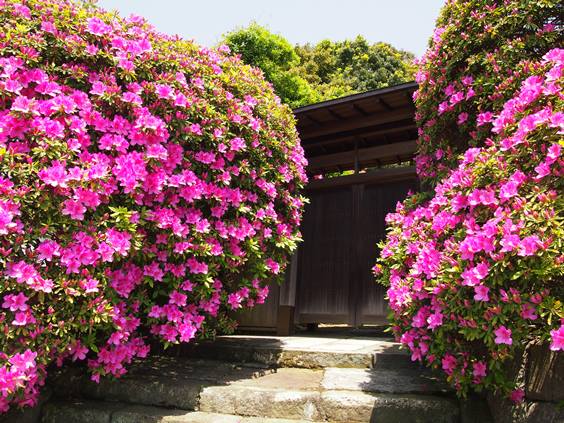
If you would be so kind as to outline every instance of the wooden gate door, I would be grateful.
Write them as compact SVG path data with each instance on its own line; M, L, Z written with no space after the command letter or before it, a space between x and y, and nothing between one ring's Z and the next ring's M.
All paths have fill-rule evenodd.
M387 306L384 299L385 289L374 281L371 269L374 265L378 254L377 243L385 237L385 215L394 210L397 202L403 200L409 190L415 191L417 184L415 178L383 183L374 182L354 183L342 186L309 190L308 195L310 202L306 207L302 227L304 242L300 245L298 270L296 303L297 311L296 320L300 323L341 323L357 326L365 324L380 324L386 322Z

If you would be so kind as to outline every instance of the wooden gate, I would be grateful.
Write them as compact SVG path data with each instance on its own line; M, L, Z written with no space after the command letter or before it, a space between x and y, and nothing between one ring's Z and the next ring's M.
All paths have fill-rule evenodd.
M385 291L383 287L375 283L371 270L378 255L377 243L385 237L385 215L395 209L397 202L404 199L408 191L415 191L417 183L415 178L383 183L376 180L371 183L355 183L354 177L351 184L334 187L324 187L309 189L308 194L311 203L306 206L302 228L304 241L299 250L296 304L296 320L300 323L342 323L356 326L386 322L387 309L384 297Z
M404 199L408 191L418 188L413 160L416 149L417 130L414 120L415 107L411 98L418 84L408 83L305 106L294 110L302 143L308 162L307 170L310 180L306 188L306 195L311 201L306 207L301 229L304 238L286 274L286 282L279 287L273 286L267 302L250 311L241 312L238 316L241 325L247 329L276 330L280 335L291 333L295 323L337 323L355 326L384 323L387 315L384 288L376 283L371 271L378 255L377 243L385 237L385 215L395 209L396 203ZM314 175L325 175L325 179L316 179ZM350 174L346 176L328 176Z

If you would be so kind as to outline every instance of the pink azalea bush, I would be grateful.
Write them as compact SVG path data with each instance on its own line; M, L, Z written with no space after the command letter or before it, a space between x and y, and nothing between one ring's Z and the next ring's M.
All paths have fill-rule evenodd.
M513 1L480 3L472 1L448 1L439 20L439 24L419 72L420 87L416 100L420 128L418 170L424 186L433 189L410 197L387 217L389 235L381 246L381 257L374 269L380 282L387 285L392 329L398 340L411 350L412 359L443 371L462 396L470 389L488 389L501 391L516 401L524 399L524 391L507 377L504 364L531 339L546 341L554 352L564 350L564 178L564 124L563 91L564 49L551 48L552 40L561 39L563 30L552 25L556 2L528 2L531 12L517 17L522 3ZM531 24L521 28L512 25L525 15Z
M518 88L528 73L528 67L537 61L551 48L563 44L561 21L562 7L559 0L531 0L527 1L511 0L472 0L466 1L448 0L440 13L428 50L419 61L419 70L415 76L420 88L415 94L417 109L416 118L419 129L417 165L418 174L424 186L431 187L446 177L450 169L456 166L459 155L469 148L483 146L490 134L488 124Z
M0 413L15 405L33 405L50 364L62 364L64 360L87 360L95 381L104 375L121 376L131 359L148 355L147 335L169 343L187 342L227 321L224 311L261 303L268 293L267 283L281 275L289 252L297 245L303 200L299 192L305 181L304 160L290 109L282 105L260 73L229 56L227 49L211 50L159 33L140 17L119 18L88 3L76 3L70 0L0 0L0 243Z

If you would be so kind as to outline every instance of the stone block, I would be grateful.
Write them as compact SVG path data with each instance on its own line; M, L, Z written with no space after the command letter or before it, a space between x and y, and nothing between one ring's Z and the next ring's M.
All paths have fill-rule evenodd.
M389 423L458 423L460 418L458 402L452 399L433 396L415 395L401 395L369 394L361 392L347 391L327 391L322 394L320 409L326 420L337 422L366 422Z

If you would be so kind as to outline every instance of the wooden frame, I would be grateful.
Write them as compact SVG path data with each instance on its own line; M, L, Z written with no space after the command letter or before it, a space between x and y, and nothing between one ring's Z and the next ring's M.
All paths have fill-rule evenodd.
M305 267L301 257L302 245L293 256L286 271L285 282L281 287L272 287L272 294L260 310L242 316L242 325L250 328L276 331L280 335L292 335L295 323L309 324L314 323L381 324L385 322L381 301L378 313L373 313L370 308L358 308L358 301L367 295L367 287L354 282L366 279L365 264L373 258L363 255L367 243L372 243L376 233L374 227L369 238L362 227L375 218L379 221L378 234L382 234L385 212L395 205L406 188L417 188L416 168L410 163L416 152L416 129L412 96L417 87L416 82L345 97L299 108L294 111L301 140L309 163L307 169L311 179L305 189L305 194L319 199L341 191L347 200L343 202L343 208L349 208L345 214L349 221L346 230L355 236L361 235L360 241L351 240L344 249L351 248L346 259L351 261L343 283L350 283L347 293L348 306L339 306L343 311L348 307L347 315L336 310L324 313L320 308L309 313L303 306L301 296L307 288L303 283ZM391 192L386 204L386 210L380 208L367 214L373 207L365 202L381 198ZM310 175L332 173L352 169L355 174L314 180ZM335 208L340 204L338 195L328 204ZM332 282L333 286L346 273L339 274ZM386 191L385 184L392 184L391 191ZM316 213L326 209L322 205Z

